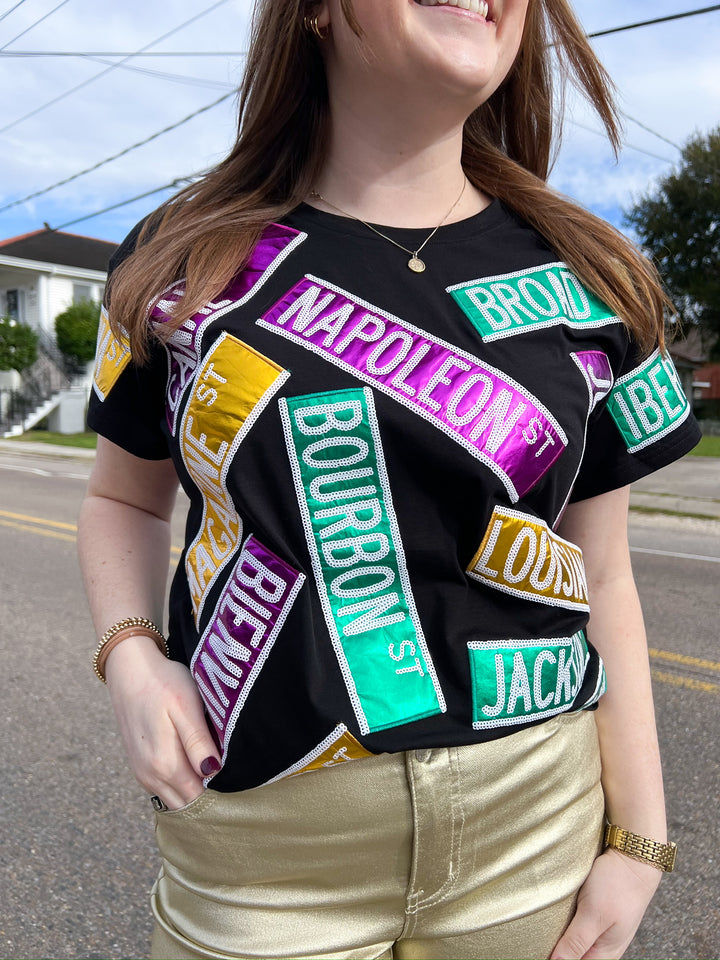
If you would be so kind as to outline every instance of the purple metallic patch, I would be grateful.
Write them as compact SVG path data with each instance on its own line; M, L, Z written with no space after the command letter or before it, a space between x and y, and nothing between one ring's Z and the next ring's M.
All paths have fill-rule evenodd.
M506 375L462 350L319 279L307 275L256 323L300 344L372 384L436 426L488 466L502 480L514 502L531 489L562 453L568 440L554 417L534 396Z
M247 538L206 630L193 656L191 669L211 720L225 761L228 743L240 712L306 577L269 550L251 534Z
M245 268L233 279L217 301L210 302L182 324L166 342L169 360L168 383L166 393L166 417L171 433L175 435L178 412L183 394L197 367L200 357L202 336L208 325L229 311L248 302L285 258L306 238L306 234L280 224L270 224L254 249ZM161 326L171 318L173 308L185 294L185 281L178 281L162 294L152 305L149 316L153 326Z
M599 401L609 394L614 382L614 378L607 355L601 351L583 351L570 354L582 373L588 386L590 403L589 412L593 410Z

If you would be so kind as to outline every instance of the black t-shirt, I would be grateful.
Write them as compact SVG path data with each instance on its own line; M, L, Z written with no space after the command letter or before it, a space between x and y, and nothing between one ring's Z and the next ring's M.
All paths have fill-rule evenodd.
M149 365L138 370L102 320L90 426L137 456L152 459L172 457L190 502L184 551L171 588L170 653L193 670L224 764L212 787L229 792L380 752L471 743L504 736L560 712L592 707L605 689L602 663L584 634L589 607L581 550L553 532L567 504L623 486L685 454L700 436L670 359L658 352L640 357L620 319L586 289L534 231L496 202L476 217L442 227L423 251L426 272L410 272L406 254L355 221L301 206L281 225L270 225L246 266L221 295L155 348ZM159 330L184 290L179 281L156 301L149 318ZM410 251L418 247L428 231L381 228ZM133 247L130 239L116 256L113 266Z

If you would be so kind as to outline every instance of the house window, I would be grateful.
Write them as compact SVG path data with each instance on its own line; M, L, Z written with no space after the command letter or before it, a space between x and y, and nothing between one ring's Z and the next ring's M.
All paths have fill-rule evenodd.
M88 301L93 300L93 288L90 284L73 283L73 302L78 303L82 301Z
M12 319L19 321L23 321L22 310L22 291L15 289L8 289L6 292L6 315Z

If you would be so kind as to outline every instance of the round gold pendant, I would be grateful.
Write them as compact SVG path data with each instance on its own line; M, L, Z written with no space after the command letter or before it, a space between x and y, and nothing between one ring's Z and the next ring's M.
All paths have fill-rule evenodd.
M424 272L426 268L425 263L421 259L414 255L408 262L407 267L412 271L418 273Z

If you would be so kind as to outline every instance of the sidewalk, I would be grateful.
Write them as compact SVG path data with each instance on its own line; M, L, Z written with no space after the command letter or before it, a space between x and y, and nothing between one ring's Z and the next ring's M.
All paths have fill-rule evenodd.
M720 458L688 457L674 463L639 481L633 485L631 495L631 508L680 514L720 520Z
M631 509L675 514L720 520L720 458L693 457L689 456L662 469L633 485L631 496ZM28 441L0 440L0 453L71 459L92 460L95 455L95 450Z
M0 439L0 452L18 455L25 455L55 457L70 459L94 459L96 450L77 447L58 445L40 442Z

